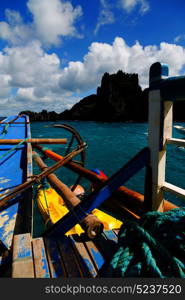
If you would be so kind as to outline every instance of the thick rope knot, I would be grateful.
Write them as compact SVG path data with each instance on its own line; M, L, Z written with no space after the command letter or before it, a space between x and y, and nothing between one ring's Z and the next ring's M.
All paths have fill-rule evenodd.
M181 209L174 209L165 213L155 212L150 212L146 214L137 222L127 221L123 224L119 233L117 248L110 261L104 265L102 272L104 277L161 277L159 278L174 277L185 278L185 210Z
M5 136L8 132L9 124L6 124L3 129L1 133L2 136Z

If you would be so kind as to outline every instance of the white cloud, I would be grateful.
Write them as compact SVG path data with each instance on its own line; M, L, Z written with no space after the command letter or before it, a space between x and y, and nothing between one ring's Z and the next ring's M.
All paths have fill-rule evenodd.
M29 109L36 111L42 110L43 108L60 112L76 103L81 97L81 93L86 93L88 96L88 91L97 88L104 72L114 73L121 69L125 72L134 73L139 73L140 84L145 88L148 84L148 79L149 69L152 63L159 61L169 64L170 75L179 75L185 63L185 50L182 46L163 42L159 46L151 45L144 47L138 42L131 46L127 45L123 38L117 37L112 44L95 42L91 44L87 52L82 61L70 61L65 68L61 67L61 61L55 53L48 54L37 40L23 46L6 47L3 52L0 52L0 105L1 113L16 113L22 110Z
M4 59L6 63L6 72L12 76L10 82L11 86L16 87L30 87L40 85L44 83L50 86L56 79L56 75L60 72L60 61L58 57L55 53L51 54L47 54L41 47L40 43L37 40L23 47L13 47L4 49Z
M139 10L140 14L144 14L148 11L150 6L149 5L148 1L146 0L121 0L121 4L123 9L128 13L129 13L137 7L135 6L139 6Z
M9 94L11 90L11 88L9 84L10 78L10 76L6 74L0 74L0 100L1 102L4 98L6 101L7 94Z
M112 24L114 21L114 15L110 8L110 7L109 3L105 0L100 0L101 8L96 27L94 31L94 34L97 34L98 30L99 32L100 27L108 24Z
M19 12L12 10L6 10L5 14L6 16L6 22L4 21L0 22L0 38L5 40L9 42L14 45L24 45L31 41L38 40L45 46L59 45L62 37L67 36L72 36L81 37L77 31L74 25L75 21L82 15L82 10L80 6L74 8L70 2L61 0L44 0L40 1L36 0L29 0L27 3L28 8L31 13L33 18L32 22L28 23L24 23Z
M33 26L24 24L20 15L19 12L12 10L8 10L8 8L5 12L7 22L2 21L1 23L0 21L0 38L5 40L15 45L16 44L24 44L26 43L33 38L33 32L32 27Z
M36 0L29 0L27 4L29 9L33 15L34 20L33 25L39 37L43 42L44 44L55 45L59 44L61 40L61 36L73 36L78 34L74 26L76 19L82 15L82 10L80 6L74 8L70 2L66 2L58 0L44 0L40 1Z
M89 48L89 52L85 55L83 61L70 62L68 66L63 70L60 81L60 87L63 89L70 90L74 92L85 91L93 87L97 87L104 72L108 72L111 73L116 72L121 68L124 72L137 73L139 74L140 84L145 88L148 84L148 77L149 69L152 63L159 61L169 64L169 67L171 75L178 75L185 64L185 51L183 47L172 44L169 44L164 42L160 44L160 47L150 45L145 47L144 47L137 42L132 46L130 48L122 38L116 37L112 45L104 43L92 43Z

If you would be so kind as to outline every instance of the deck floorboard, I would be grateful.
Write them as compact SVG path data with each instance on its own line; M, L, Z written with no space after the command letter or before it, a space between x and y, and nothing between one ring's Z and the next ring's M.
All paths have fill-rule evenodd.
M37 238L31 239L30 234L22 234L14 236L13 250L12 277L21 278L56 278L60 277L65 278L79 278L83 277L87 278L91 277L92 278L99 277L99 272L105 263L106 259L110 257L110 252L113 248L113 245L116 245L118 237L114 231L108 230L110 231L105 231L97 238L93 240L89 240L83 233L81 236L75 235L61 237L56 240L51 238ZM1 256L0 261L1 263Z

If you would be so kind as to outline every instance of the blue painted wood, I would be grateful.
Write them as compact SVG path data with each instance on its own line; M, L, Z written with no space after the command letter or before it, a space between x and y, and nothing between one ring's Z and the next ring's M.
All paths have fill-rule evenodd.
M33 278L34 276L34 271L33 260L31 242L31 238L29 233L25 234L22 234L14 236L13 249L13 254L12 273L12 277L17 278Z
M116 234L115 235L114 231L110 230L104 230L103 233L104 235L107 239L108 240L112 241L116 243L118 242L118 238Z
M66 277L66 272L64 267L63 262L60 255L58 246L55 240L53 239L45 239L45 247L47 255L50 272L52 278L65 277Z
M92 259L92 261L93 261L97 271L98 272L101 268L105 262L105 259L101 252L100 252L98 248L93 241L87 241L86 240L85 245Z
M50 228L44 232L44 236L50 236L55 237L63 235L81 220L86 217L86 213L90 213L93 209L98 207L118 189L122 185L131 177L144 167L148 163L149 157L149 149L147 147L143 149L130 161L116 173L111 177L108 180L103 187L98 190L94 192L84 201L75 207L72 212L70 212L67 214ZM77 215L78 219L74 216Z
M104 258L105 260L109 260L112 255L116 249L117 241L118 240L116 235L111 230L109 231L105 231L100 235L95 238L94 241L95 244L99 250L101 254Z
M57 241L58 243L62 259L65 266L66 272L67 273L66 276L70 278L81 277L83 277L83 275L78 263L74 250L72 246L71 239L68 237L65 236L61 238L59 237Z
M0 194L7 192L16 186L22 183L27 180L27 145L21 145L16 149L0 160ZM19 208L19 201L22 197L17 195L14 199L10 200L8 204L6 209L0 209L0 239L8 249L11 247L13 235L14 230L16 223L17 212ZM14 138L18 139L31 138L30 133L30 125L25 123L29 122L28 121L28 117L23 115L16 120L14 124L10 124L7 128L7 133L4 135L1 134L6 124L0 124L0 139L10 139ZM12 145L3 145L3 143L0 147L0 156L5 153L13 147ZM9 122L17 116L11 116L3 121ZM21 122L24 124L19 124L16 122ZM30 171L32 172L30 165Z
M164 64L158 62L154 64L153 64L150 69L150 80L149 78L150 83L149 88L150 90L154 90L159 89L161 93L162 100L167 101L185 101L185 76L168 77L168 65Z
M75 239L75 236L70 235L69 237L71 241L73 247L76 253L79 264L85 278L90 277L96 277L97 275L97 270L96 270L91 258L83 242L80 238L81 237Z
M42 238L35 238L37 239L33 239L32 243L33 249L34 262L35 274L36 278L50 278L50 274L48 265L47 258L45 250L44 243Z
M168 65L163 63L157 62L151 65L149 75L149 80L150 88L155 85L160 84L161 80L167 78L169 74L169 70Z

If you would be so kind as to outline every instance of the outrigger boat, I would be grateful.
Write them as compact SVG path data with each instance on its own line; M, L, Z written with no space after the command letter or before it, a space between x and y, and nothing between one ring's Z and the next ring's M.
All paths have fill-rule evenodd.
M53 126L58 130L65 129L71 133L72 137L63 156L40 145L45 144L66 144L68 139L46 139L31 138L28 116L11 116L0 123L1 134L0 145L1 152L0 161L1 165L0 226L0 268L1 276L18 278L82 277L185 277L185 262L184 257L185 237L185 210L164 199L164 191L170 192L185 199L185 191L165 181L165 169L167 144L174 144L185 146L185 141L172 138L172 113L173 101L185 100L185 77L168 78L168 68L165 64L156 63L151 66L150 72L149 113L149 145L141 150L134 158L109 178L100 169L89 170L84 166L86 144L76 130L68 125L57 124ZM143 168L146 168L145 189L144 195L124 187L125 182ZM35 200L45 223L45 228L41 236L34 238L33 231L34 221L33 206ZM66 167L79 176L72 186L68 187L55 175L55 171L62 167ZM80 183L82 177L90 182L91 190L87 195ZM41 170L39 174L32 174L32 157ZM43 160L43 156L55 161L50 168ZM79 154L82 160L73 160ZM74 141L76 141L76 148L71 150ZM168 228L174 228L172 233ZM36 194L32 191L36 187Z

